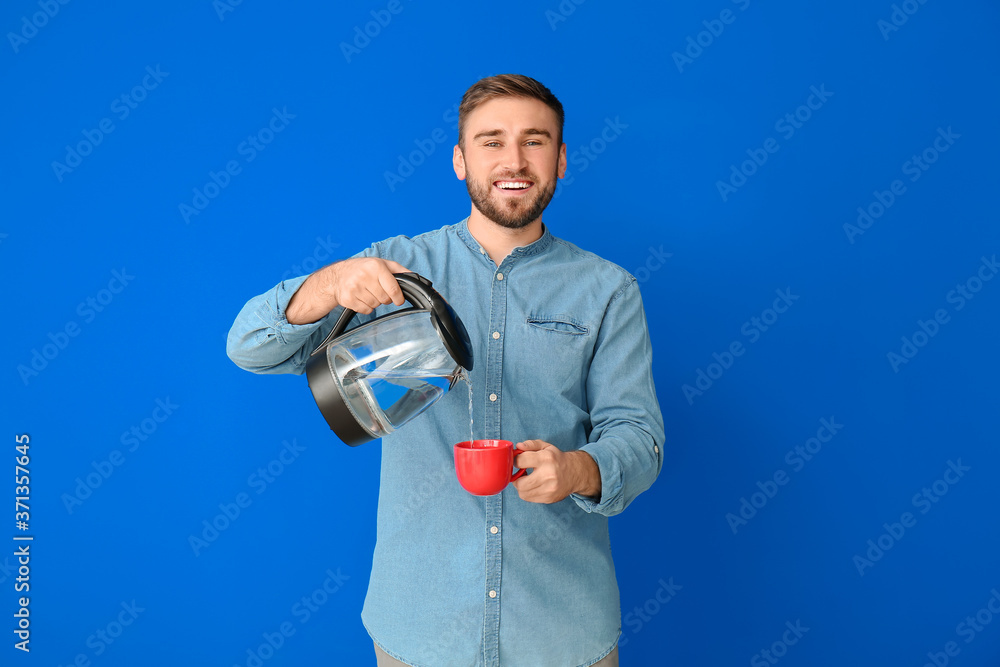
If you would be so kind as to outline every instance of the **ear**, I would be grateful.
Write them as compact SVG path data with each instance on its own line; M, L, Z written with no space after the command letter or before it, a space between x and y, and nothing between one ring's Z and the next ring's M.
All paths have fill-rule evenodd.
M563 179L567 168L566 147L566 143L563 143L560 148L558 162L558 169L557 174L559 179Z
M453 167L456 175L459 180L465 180L466 176L466 170L464 162L464 156L459 145L455 144L453 151Z

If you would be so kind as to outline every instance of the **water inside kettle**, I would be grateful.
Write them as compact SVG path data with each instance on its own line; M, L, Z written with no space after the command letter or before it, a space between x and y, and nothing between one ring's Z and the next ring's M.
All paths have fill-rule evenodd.
M370 371L358 367L348 372L343 378L343 387L349 403L355 409L363 407L365 413L357 416L380 437L393 431L428 408L449 389L456 379L456 374L443 375L439 372L411 368L403 369L377 369Z

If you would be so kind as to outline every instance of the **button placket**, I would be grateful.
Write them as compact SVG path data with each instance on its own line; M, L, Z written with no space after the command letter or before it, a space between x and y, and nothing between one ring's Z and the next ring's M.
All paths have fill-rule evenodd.
M506 323L506 287L510 280L504 280L504 272L499 266L491 283L489 329L491 337L487 344L485 390L488 400L485 406L485 421L484 438L501 439L502 372L504 347L502 334ZM486 541L484 650L485 665L499 665L499 634L502 555L502 538L501 534L503 497L501 493L486 498L486 527L489 532ZM503 263L503 268L509 274L509 263Z

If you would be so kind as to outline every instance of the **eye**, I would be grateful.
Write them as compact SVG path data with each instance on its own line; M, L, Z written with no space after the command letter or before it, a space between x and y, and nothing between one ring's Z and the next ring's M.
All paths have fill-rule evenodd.
M494 140L485 143L484 146L489 147L498 147L501 145L500 142Z

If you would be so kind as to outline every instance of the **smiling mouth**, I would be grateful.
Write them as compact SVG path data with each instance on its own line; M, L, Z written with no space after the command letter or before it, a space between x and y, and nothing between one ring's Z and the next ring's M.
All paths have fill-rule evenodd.
M494 187L502 191L509 193L520 193L528 190L533 187L534 183L533 181L519 179L514 179L510 180L498 180L493 183Z

